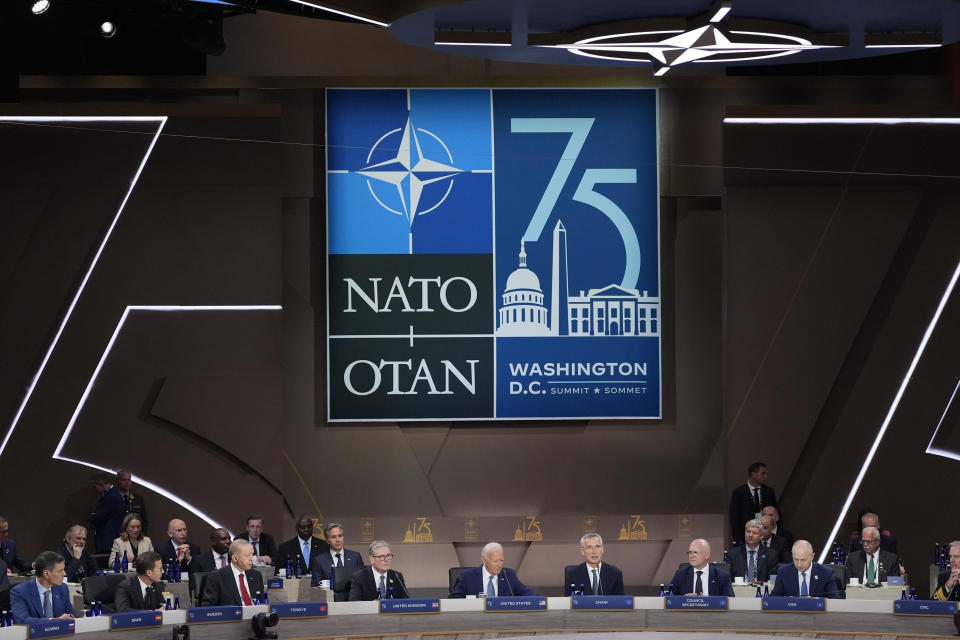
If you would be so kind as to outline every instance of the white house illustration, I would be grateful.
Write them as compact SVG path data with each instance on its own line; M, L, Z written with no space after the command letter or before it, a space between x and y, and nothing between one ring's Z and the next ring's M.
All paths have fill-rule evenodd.
M511 273L507 280L498 314L497 336L529 337L566 335L580 337L591 336L660 336L660 298L641 291L614 284L579 292L578 296L570 296L568 289L569 273L568 269L566 230L559 221L553 231L553 253L550 310L545 305L539 278L527 265L527 257L523 239L519 255L519 267ZM566 309L565 318L560 315L562 309Z

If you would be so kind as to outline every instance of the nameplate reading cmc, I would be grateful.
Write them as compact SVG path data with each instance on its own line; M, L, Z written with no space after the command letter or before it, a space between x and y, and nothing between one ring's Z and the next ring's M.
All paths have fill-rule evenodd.
M600 596L591 595L587 596L573 596L571 599L571 610L627 611L634 609L634 600L633 596Z
M762 610L773 612L799 612L822 613L826 611L826 603L824 598L814 597L777 597L770 596L762 598Z
M281 618L313 618L326 617L328 614L328 604L325 602L301 602L299 603L281 603L271 604L271 612L275 613Z
M187 618L188 623L194 623L198 624L209 623L215 623L242 620L242 606L210 606L208 607L194 607L187 610L188 615Z
M519 611L547 611L547 598L540 596L512 596L510 597L488 597L484 599L484 612L490 612Z
M136 611L110 614L111 624L111 630L124 630L148 627L155 627L163 625L163 618L162 613L153 611Z
M72 619L53 619L29 625L29 638L50 638L75 634L75 621Z
M957 602L929 600L897 600L893 602L893 613L901 615L953 616L957 610Z
M664 611L693 611L697 610L704 611L727 611L729 607L728 596L685 596L666 596L664 599Z
M440 599L432 598L424 599L394 599L380 600L379 613L384 614L435 614L440 613Z
M272 579L268 579L267 584L267 588L271 590L284 590L284 579L280 578L274 578Z

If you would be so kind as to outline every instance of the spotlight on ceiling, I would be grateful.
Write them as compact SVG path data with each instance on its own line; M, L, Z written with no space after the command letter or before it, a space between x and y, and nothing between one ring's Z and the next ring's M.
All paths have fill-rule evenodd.
M40 15L46 12L50 7L50 0L37 0L32 3L31 10L34 15Z
M709 20L710 23L717 23L724 19L731 10L732 4L731 0L722 0L714 4L712 16Z
M106 20L101 23L100 28L100 35L105 38L109 39L116 35L117 31L117 27L116 23L112 21Z

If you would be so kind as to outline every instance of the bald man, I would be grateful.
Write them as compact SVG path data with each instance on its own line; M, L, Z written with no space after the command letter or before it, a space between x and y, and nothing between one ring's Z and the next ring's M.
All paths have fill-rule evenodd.
M688 595L727 596L731 597L735 595L732 587L731 578L728 572L716 566L710 565L711 549L709 543L703 539L696 539L691 541L687 553L689 566L680 569L676 572L672 581L673 587L672 591L673 595Z
M173 519L169 521L167 530L168 540L162 543L155 549L161 556L165 570L171 561L179 561L181 571L192 573L199 571L200 548L187 540L187 525L183 520Z
M834 571L830 568L813 561L814 552L811 544L805 540L797 540L792 547L793 564L782 567L778 572L776 582L770 596L814 597L841 598L836 582Z

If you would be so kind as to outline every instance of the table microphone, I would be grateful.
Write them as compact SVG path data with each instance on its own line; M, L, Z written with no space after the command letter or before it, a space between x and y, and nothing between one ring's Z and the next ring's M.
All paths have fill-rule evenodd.
M510 592L510 596L515 596L506 573L504 568L504 570L502 570L502 574Z
M400 585L404 591L405 598L411 598L401 576L397 571L392 574L395 575ZM392 586L393 582L393 578L389 578L389 582Z

